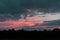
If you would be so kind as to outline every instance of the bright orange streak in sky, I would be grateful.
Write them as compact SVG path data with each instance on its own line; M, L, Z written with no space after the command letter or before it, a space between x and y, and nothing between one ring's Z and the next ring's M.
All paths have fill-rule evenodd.
M42 20L41 22L35 22L27 20L27 21L24 19L20 19L16 21L12 20L7 20L3 23L5 24L9 24L9 26L4 26L6 27L10 28L8 27L13 28L19 26L19 27L22 26L30 26L31 27L35 25L35 24L39 24L39 25L43 24Z
M35 16L31 17L27 17L26 19L21 18L18 20L7 20L3 22L0 22L0 27L9 28L23 27L26 26L31 27L35 27L36 24L41 25L45 22L41 20L42 18Z

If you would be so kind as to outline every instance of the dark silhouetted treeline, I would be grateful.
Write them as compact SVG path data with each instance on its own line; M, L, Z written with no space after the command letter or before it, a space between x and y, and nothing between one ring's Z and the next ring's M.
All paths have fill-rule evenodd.
M56 28L52 30L46 30L42 31L40 30L41 31L33 30L35 31L30 31L22 29L20 30L8 29L10 30L4 30L0 31L1 32L60 32L60 29Z
M5 31L0 31L0 38L4 38L2 37L7 38L5 37L10 38L42 38L40 37L47 38L55 38L60 37L60 30L57 28L51 31L43 30L45 31L35 31L37 30L33 31L24 31L23 29L21 30L16 31L13 29L8 31L4 30Z

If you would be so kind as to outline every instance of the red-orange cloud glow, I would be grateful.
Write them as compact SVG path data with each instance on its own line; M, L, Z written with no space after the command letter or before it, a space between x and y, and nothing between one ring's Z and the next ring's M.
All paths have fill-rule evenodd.
M43 21L35 21L38 19L21 19L17 20L16 21L14 20L6 20L5 22L1 22L0 21L0 25L3 26L5 28L14 28L18 26L20 27L21 26L27 26L31 27L35 25L35 24L39 24L39 25L43 24ZM2 25L1 25L1 23L4 24Z

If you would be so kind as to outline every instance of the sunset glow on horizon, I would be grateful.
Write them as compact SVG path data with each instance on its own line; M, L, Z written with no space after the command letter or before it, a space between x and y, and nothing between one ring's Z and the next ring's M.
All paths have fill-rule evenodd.
M6 29L6 28L9 29L14 29L19 30L20 28L24 29L22 28L26 26L27 27L31 27L32 29L32 27L36 29L36 28L40 28L48 30L53 30L55 28L60 28L58 26L54 27L52 25L52 28L49 28L49 26L45 26L43 25L51 22L52 22L56 20L60 20L60 14L58 13L51 13L47 14L49 13L43 14L45 13L35 11L35 15L30 17L30 15L28 13L29 16L26 16L25 20L23 14L22 17L17 20L11 20L13 19L9 20L11 19L7 20L6 20L2 22L0 22L0 28L2 28L2 27ZM30 10L30 12L31 12L31 11ZM32 13L33 15L33 12ZM38 26L35 26L36 25Z

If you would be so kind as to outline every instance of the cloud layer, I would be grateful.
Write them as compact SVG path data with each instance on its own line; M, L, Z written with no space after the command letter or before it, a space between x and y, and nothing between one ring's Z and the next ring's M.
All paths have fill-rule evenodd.
M58 29L59 27L59 22L58 25L53 22L60 20L60 13L46 13L44 14L43 12L39 12L35 10L34 12L33 10L31 11L30 8L28 12L31 12L29 13L27 14L25 18L24 17L23 13L22 15L21 13L21 18L17 19L19 20L8 19L4 21L1 21L0 24L0 28L5 29L5 30L8 29L13 29L17 30L24 29L26 30L27 27L31 28L30 31L33 27L35 29L33 30L38 30L43 29L44 31L44 29L48 30L52 30L57 27ZM32 14L33 16L31 16ZM33 14L34 14L35 15L33 15ZM29 29L28 28L28 30L29 30Z
M58 29L60 26L60 0L0 0L0 30L4 30L5 28L5 30L14 28L16 30L22 29L29 30L34 30L32 29L37 30L42 30L46 29L47 30L51 30L57 27Z

